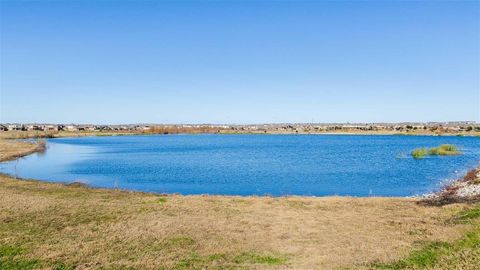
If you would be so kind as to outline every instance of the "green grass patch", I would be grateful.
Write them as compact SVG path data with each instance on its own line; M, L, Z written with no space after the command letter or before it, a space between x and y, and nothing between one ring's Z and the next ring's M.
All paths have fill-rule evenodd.
M437 261L439 257L451 248L451 244L443 242L432 242L423 248L419 250L414 251L406 258L402 260L389 264L375 264L376 268L381 269L395 269L393 270L402 269L413 268L418 269L422 269L434 266Z
M56 263L54 264L52 269L55 270L73 270L77 267L70 265L68 265L64 263L59 262L61 263Z
M183 269L209 269L209 267L212 263L217 262L223 265L226 261L227 256L223 254L215 254L208 256L201 256L194 252L193 252L186 258L180 261L175 265L174 269L180 270ZM223 267L220 269L228 269L227 267Z
M237 263L245 263L260 264L275 265L279 265L283 264L288 260L284 257L277 256L271 255L264 255L252 252L248 252L237 256L234 258L234 262Z
M41 260L33 258L28 257L26 249L17 246L5 245L0 245L0 270L26 270L41 269L64 270L73 270L77 268L72 265L67 264L60 262L54 262L46 260Z
M201 258L198 254L194 253L192 253L189 257L178 262L174 269L179 269L177 270L184 269L200 269L204 268L201 266L205 265L204 259Z
M422 248L411 252L409 256L401 260L391 263L381 263L371 265L375 268L380 269L390 269L394 270L407 269L420 269L433 268L437 267L441 260L444 259L443 263L448 262L447 265L453 269L460 269L467 266L464 256L466 254L472 254L480 249L480 205L476 205L476 206L458 213L452 220L459 223L471 223L475 226L471 231L467 232L463 237L450 243L444 242L433 242L429 243ZM480 266L480 260L473 259L468 266L472 268ZM469 265L473 263L475 265Z
M158 197L157 203L159 204L163 204L167 202L167 199L164 197L160 197L159 199Z
M451 220L454 223L459 223L461 224L470 223L479 218L480 218L480 205L475 205L477 206L464 210L463 210L453 217Z
M0 246L0 257L11 257L15 256L20 255L23 253L23 249L19 248L20 247L8 246Z
M429 154L432 155L456 155L460 154L460 152L456 146L452 144L443 144L438 147L430 148L429 150Z
M426 148L418 148L414 150L411 153L412 157L416 159L420 159L423 158L427 156L428 152Z
M40 267L40 261L35 259L25 258L23 255L25 251L21 248L13 246L9 246L1 245L0 248L0 269L5 270L23 270L36 269Z

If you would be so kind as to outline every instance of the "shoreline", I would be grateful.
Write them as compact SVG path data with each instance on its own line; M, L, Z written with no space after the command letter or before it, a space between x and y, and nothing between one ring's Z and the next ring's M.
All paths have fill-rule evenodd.
M210 194L206 193L198 194L188 194L174 193L152 192L117 188L97 187L84 183L75 181L71 182L56 182L38 179L17 177L4 173L0 173L0 177L11 179L15 181L22 181L29 182L33 184L42 184L65 187L66 188L82 188L88 190L103 192L112 192L129 193L143 195L165 197L202 198L215 198L238 199L281 199L279 200L288 199L304 199L323 200L336 199L343 200L341 199L350 200L377 200L389 199L413 202L419 202L420 197L410 196L403 197L397 196L360 196L338 195L326 195L322 196L306 195L283 195L275 196L266 194L264 195L238 195Z
M448 204L457 203L475 203L480 202L480 166L467 171L463 176L452 181L443 187L438 191L418 196L422 203L429 205L433 205L440 206Z
M439 190L429 193L410 196L363 196L341 195L326 195L322 196L306 195L278 195L278 196L266 194L262 195L250 195L206 194L183 194L175 192L171 193L150 192L135 190L101 187L97 187L84 183L75 181L71 182L54 182L46 180L22 178L2 173L0 175L14 179L26 181L37 181L45 183L58 184L66 186L83 186L90 189L113 190L128 192L135 192L147 194L154 194L164 196L216 196L227 197L256 198L260 197L281 198L327 198L331 197L338 198L385 198L408 199L418 200L418 202L428 205L444 205L454 203L473 203L480 202L480 166L465 170L467 171L462 177L456 179L441 187ZM0 163L10 161L36 153L46 151L46 141L38 139L36 142L19 142L13 139L7 139L7 141L15 141L16 146L22 144L24 149L18 151L6 156L0 156ZM143 134L146 135L156 135L154 134ZM0 148L5 145L0 144ZM3 141L0 138L0 143Z
M7 148L4 153L0 156L0 162L12 161L35 153L42 152L46 150L46 141L37 140L34 144L34 142L20 142L16 141L9 143L5 143L0 140L0 148ZM16 150L14 149L20 146L20 150Z

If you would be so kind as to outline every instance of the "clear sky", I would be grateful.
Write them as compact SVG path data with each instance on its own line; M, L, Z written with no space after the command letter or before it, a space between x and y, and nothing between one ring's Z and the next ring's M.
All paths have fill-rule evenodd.
M250 123L277 122L378 122L471 120L480 121L480 1L309 1L167 1L10 1L0 0L1 55L0 122L107 123Z

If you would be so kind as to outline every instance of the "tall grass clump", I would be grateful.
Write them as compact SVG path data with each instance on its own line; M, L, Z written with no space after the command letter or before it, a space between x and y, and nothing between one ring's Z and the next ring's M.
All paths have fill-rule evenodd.
M429 154L432 155L456 155L460 154L459 150L458 149L455 145L451 144L443 144L438 147L430 148L429 150Z
M35 151L42 152L46 150L46 144L47 144L45 140L37 140L37 145L35 149Z
M439 155L445 156L450 155L458 155L461 153L455 145L451 144L442 144L442 145L428 149L426 148L418 148L412 151L411 153L412 157L416 159L420 159L425 157L428 155L436 156Z
M420 159L425 157L426 155L427 157L428 152L426 148L418 148L414 150L411 153L412 157L416 159Z

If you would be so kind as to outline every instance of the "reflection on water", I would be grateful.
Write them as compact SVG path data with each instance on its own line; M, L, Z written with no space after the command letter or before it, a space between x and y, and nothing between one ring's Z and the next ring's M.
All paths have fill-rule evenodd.
M68 182L80 180L82 176L68 173L70 167L76 163L89 158L90 156L95 153L95 147L82 146L71 144L63 144L50 141L47 145L46 151L38 152L23 158L5 163L1 163L0 170L5 173L18 177L27 178L32 178L53 181L64 181Z
M366 196L376 195L391 196L407 196L430 191L438 187L440 182L446 179L457 177L468 169L478 165L480 158L480 144L477 137L382 136L311 135L159 135L153 136L93 137L52 139L48 141L48 150L44 153L38 153L18 160L0 164L0 172L20 177L65 182L82 182L93 186L169 193L198 194L203 193L216 194L261 195L265 194L278 195L294 194L301 195L343 195ZM414 160L409 154L412 149L419 147L433 147L444 143L457 144L462 150L464 155L449 157L431 157L421 160Z

